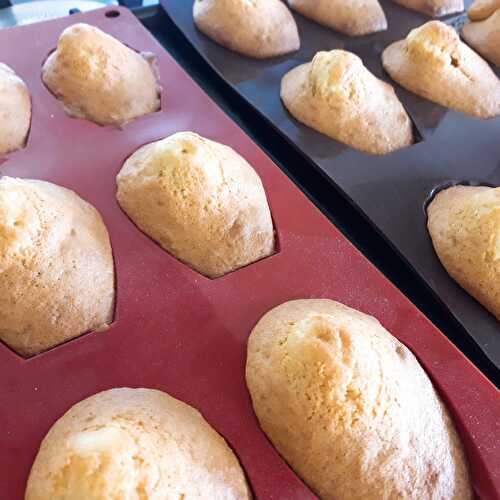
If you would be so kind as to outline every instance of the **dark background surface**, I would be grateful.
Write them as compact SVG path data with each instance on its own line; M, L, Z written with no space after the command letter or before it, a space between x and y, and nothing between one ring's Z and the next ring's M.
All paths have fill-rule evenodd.
M343 233L360 250L420 309L477 365L496 385L500 387L500 372L434 295L422 279L406 265L391 245L369 224L364 216L355 210L343 194L324 178L320 172L312 168L310 164L300 152L291 147L279 133L256 113L253 107L224 82L191 45L165 12L155 7L136 10L136 13L143 23L210 96L262 147L283 170Z

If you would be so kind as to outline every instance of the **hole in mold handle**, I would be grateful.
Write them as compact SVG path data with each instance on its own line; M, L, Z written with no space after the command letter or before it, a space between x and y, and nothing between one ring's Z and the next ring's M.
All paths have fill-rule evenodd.
M121 15L119 11L117 10L110 10L105 12L105 16L108 18L116 18L120 16Z

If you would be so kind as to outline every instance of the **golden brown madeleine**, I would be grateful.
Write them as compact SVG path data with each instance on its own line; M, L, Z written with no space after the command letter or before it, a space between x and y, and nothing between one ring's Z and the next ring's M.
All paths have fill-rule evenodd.
M254 58L260 59L271 58L299 50L300 41L296 24L292 15L284 3L280 0L194 0L193 15L195 25L201 32L221 45L238 53Z
M479 118L486 119L500 115L500 81L487 63L477 54L461 41L453 28L439 21L431 21L409 32L407 37L388 46L382 54L382 62L385 69L396 82L418 95L442 105Z
M334 50L329 52L317 52L311 63L303 64L293 69L284 76L281 85L281 98L288 111L300 122L328 136L352 147L368 153L382 155L410 145L413 141L411 121L391 86L375 77L363 64L360 58L354 54L341 50Z
M360 36L376 32L382 31L387 29L387 21L383 10L378 0L288 0L289 6L296 11L318 23L350 36Z
M439 192L428 207L428 229L437 255L450 276L500 320L500 188L461 186L454 186Z
M114 124L121 125L135 118L157 111L160 107L159 87L155 73L150 60L126 46L116 39L97 28L87 24L79 23L66 28L60 36L56 51L50 55L43 66L42 77L45 84L54 95L63 103L69 115L90 120L102 125Z
M5 154L23 148L26 142L29 131L31 120L31 101L29 92L23 80L17 76L11 68L0 62L0 154Z
M88 331L99 329L112 322L114 301L114 268L109 237L105 226L97 210L68 189L46 182L2 177L0 184L0 339L21 355L33 355Z
M487 18L493 14L496 10L500 9L500 0L475 0L471 6L468 11L468 17L473 21L478 21L483 20Z
M484 21L473 22L466 24L463 28L462 32L464 40L487 60L500 67L500 8Z
M24 500L130 500L206 499L249 500L251 496L242 470L236 457L224 440L205 420L198 411L158 390L119 388L98 393L76 404L54 424L42 442L30 474Z
M440 17L451 14L461 12L464 10L464 5L463 0L393 0L398 4L406 8L417 11L432 17Z
M411 352L384 329L376 319L334 301L309 299L286 302L265 314L254 328L249 338L246 377L254 409L263 430L282 456L322 500L434 499L447 500L472 500L468 469L461 444L449 415L427 376Z
M142 147L126 161L117 177L118 190L117 197L122 208L137 226L169 252L199 272L212 278L218 277L270 255L274 252L274 231L270 212L262 183L257 173L243 158L230 148L190 132L181 132Z

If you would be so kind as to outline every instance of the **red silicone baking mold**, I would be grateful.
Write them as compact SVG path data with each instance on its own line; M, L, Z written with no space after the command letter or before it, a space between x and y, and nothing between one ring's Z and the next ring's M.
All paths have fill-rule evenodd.
M44 179L72 189L99 209L111 235L117 275L117 303L114 323L107 331L90 333L30 359L23 359L0 343L0 499L22 500L27 476L41 440L55 420L74 403L98 391L120 386L159 388L199 409L210 423L228 440L240 459L257 498L291 500L315 497L279 456L259 428L251 406L244 379L246 341L254 324L269 309L289 299L326 296L377 317L388 330L413 350L433 380L452 413L468 454L476 496L485 500L500 498L500 397L493 385L391 284L330 223L254 143L205 95L127 9L112 9L120 15L109 17L110 8L48 22L0 31L0 60L11 66L26 82L33 97L33 120L27 147L7 158L0 168L3 175ZM213 281L183 265L140 232L120 209L115 199L115 177L125 159L140 146L181 130L191 130L235 148L256 169L265 185L280 244L280 253ZM138 51L150 51L156 55L163 89L161 111L139 119L121 128L103 127L65 115L62 105L42 86L40 68L64 28L76 22L85 22L98 26Z

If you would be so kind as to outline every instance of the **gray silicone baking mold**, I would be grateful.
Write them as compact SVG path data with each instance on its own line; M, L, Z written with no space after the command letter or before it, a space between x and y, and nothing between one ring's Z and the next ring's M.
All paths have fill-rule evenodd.
M346 195L355 207L367 217L409 264L425 281L491 361L500 369L500 323L451 279L441 265L434 251L426 229L426 206L435 191L455 183L500 186L500 119L482 121L441 107L411 93L395 84L382 68L380 54L391 42L405 37L410 30L430 19L387 0L382 2L389 26L387 31L359 38L349 38L294 13L301 37L301 50L290 55L270 60L253 60L221 47L196 30L192 18L192 0L162 0L163 7L192 44L225 81L250 103L295 147L305 155L304 168L317 168ZM301 125L283 107L279 97L281 77L289 70L299 64L310 61L317 51L341 48L357 53L375 75L392 84L415 125L416 145L381 157L361 153ZM459 29L467 16L461 15L447 17L446 22Z

